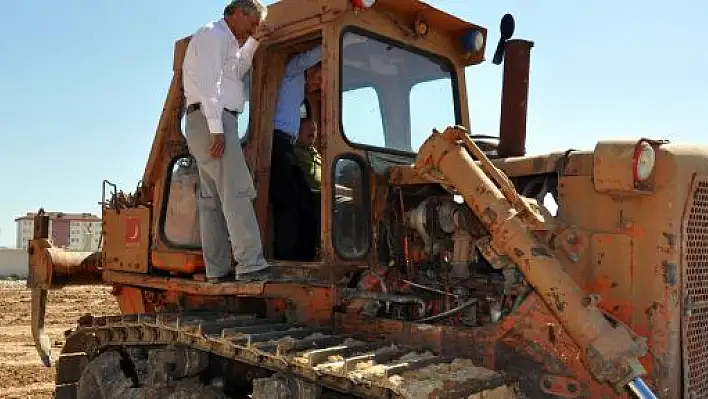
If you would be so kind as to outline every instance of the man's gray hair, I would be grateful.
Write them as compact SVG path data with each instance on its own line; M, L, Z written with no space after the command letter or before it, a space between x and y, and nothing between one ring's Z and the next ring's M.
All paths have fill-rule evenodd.
M232 15L236 9L240 9L244 14L253 15L260 15L260 22L264 21L267 15L267 7L259 0L232 0L224 7L224 17Z

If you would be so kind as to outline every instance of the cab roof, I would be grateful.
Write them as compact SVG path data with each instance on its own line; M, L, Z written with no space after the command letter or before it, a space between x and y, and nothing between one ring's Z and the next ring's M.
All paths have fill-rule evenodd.
M413 20L419 16L423 17L429 25L439 31L452 36L460 36L470 30L478 30L486 37L486 29L482 27L463 20L451 14L447 13L419 0L376 0L372 8L397 15L408 20ZM269 23L277 27L281 27L301 21L310 17L328 12L339 13L349 11L353 9L351 0L280 0L268 6L268 17Z

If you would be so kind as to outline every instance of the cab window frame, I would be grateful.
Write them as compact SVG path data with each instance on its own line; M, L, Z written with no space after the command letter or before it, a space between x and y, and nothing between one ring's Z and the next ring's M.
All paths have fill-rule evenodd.
M344 53L343 38L348 33L355 33L404 50L426 57L432 62L438 63L448 68L450 75L452 100L454 107L454 123L447 124L463 125L461 101L460 96L458 70L450 59L441 55L383 35L356 25L346 25L341 30L339 35L338 88L339 103L338 108L340 136L346 144L353 148L380 153L403 156L415 156L418 151L408 151L387 147L383 147L351 141L347 136L343 125L344 105ZM381 104L381 100L379 96L379 109L382 119L382 126L385 133L384 108Z
M248 72L244 78L244 98L245 98L243 111L239 116L248 110L248 118L246 122L246 128L243 136L239 140L243 148L246 145L251 135L251 128L253 116L252 107L253 102L251 98L251 94L253 83L252 79L253 73L253 68L250 68ZM245 84L247 78L248 85ZM238 131L240 124L237 127L237 131ZM247 96L245 95L247 92Z
M171 158L167 165L167 172L165 176L163 188L163 198L159 209L158 234L160 241L169 249L196 251L200 251L203 249L203 245L192 245L174 242L168 238L165 229L167 221L167 213L169 205L174 169L176 165L181 159L188 158L196 164L196 160L192 154L188 152L184 152Z
M350 152L345 152L335 156L331 164L329 173L332 184L331 197L331 217L330 221L331 241L333 250L337 257L345 261L356 261L368 258L372 250L373 242L373 232L371 220L371 190L368 179L369 175L369 165L360 155ZM355 162L358 165L361 172L362 184L361 183L362 210L362 218L365 222L364 228L366 236L365 250L361 254L352 256L343 253L337 244L337 230L335 216L337 193L336 189L337 179L336 171L338 162L344 160Z

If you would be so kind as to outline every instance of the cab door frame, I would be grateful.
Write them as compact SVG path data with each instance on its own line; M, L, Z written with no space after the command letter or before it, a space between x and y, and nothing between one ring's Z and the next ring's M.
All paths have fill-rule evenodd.
M245 151L247 163L251 169L257 193L254 205L266 257L278 266L296 267L310 269L317 269L324 265L323 258L310 262L273 260L273 230L269 193L270 170L273 135L273 123L276 102L280 84L288 57L307 50L318 43L325 44L324 33L321 25L315 28L294 31L290 34L279 36L277 40L271 40L266 44L261 46L254 58L251 85L252 112L250 129L251 139L247 141ZM320 117L319 104L324 102L326 95L324 90L319 96L307 97L313 105L313 116L318 120L319 140L324 146L326 133ZM322 197L328 191L323 178L322 187ZM323 51L323 67L328 61L327 53ZM323 230L322 240L328 239Z

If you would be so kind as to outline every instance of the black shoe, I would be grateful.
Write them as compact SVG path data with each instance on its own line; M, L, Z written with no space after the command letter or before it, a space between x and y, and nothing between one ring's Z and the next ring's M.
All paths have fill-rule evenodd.
M206 277L206 281L209 283L214 283L233 282L234 280L234 275L232 274L228 274L223 276L217 277Z
M274 267L268 267L253 272L245 273L237 273L236 281L246 282L253 281L280 281L287 280L287 277L282 276Z

